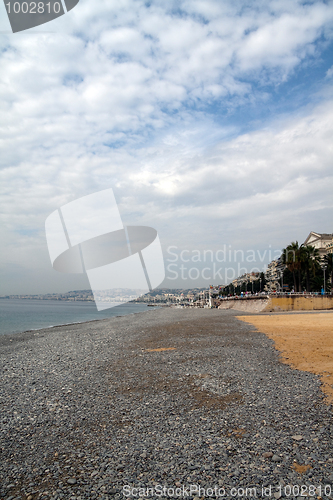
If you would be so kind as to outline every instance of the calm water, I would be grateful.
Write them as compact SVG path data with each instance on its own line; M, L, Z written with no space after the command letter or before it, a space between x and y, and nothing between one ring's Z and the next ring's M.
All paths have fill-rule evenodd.
M4 334L21 332L29 330L39 329L58 325L83 322L92 320L124 315L150 310L145 304L139 304L127 303L113 308L98 312L94 303L84 302L72 302L45 300L14 299L0 299L0 334Z

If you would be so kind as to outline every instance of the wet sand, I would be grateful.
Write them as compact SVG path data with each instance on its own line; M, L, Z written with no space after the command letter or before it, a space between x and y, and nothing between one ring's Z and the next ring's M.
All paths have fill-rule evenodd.
M283 362L297 369L310 372L320 376L322 383L322 390L326 396L326 400L329 404L333 402L333 312L325 312L323 313L315 313L293 314L239 316L238 319L252 324L261 332L265 333L268 337L274 341L277 350L281 352Z

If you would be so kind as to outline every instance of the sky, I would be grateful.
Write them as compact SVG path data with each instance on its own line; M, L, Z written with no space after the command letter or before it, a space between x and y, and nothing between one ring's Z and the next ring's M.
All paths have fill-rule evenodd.
M124 224L151 226L158 231L164 254L166 277L161 286L190 288L225 283L245 271L261 269L292 241L304 242L310 231L332 233L333 209L333 3L322 1L272 0L181 0L177 1L81 0L77 6L65 15L39 27L12 34L4 7L0 5L0 211L1 217L0 294L49 293L90 288L86 276L60 273L52 269L45 237L45 220L54 210L76 199L107 188L113 189Z

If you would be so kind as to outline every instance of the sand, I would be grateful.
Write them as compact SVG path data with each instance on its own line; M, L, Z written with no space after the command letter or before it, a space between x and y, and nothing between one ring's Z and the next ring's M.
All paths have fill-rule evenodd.
M326 402L329 404L333 403L333 312L324 312L326 313L283 314L238 316L238 319L252 324L261 332L266 334L270 339L274 340L276 348L281 352L281 361L300 370L311 372L320 376L322 384L322 390L326 397Z

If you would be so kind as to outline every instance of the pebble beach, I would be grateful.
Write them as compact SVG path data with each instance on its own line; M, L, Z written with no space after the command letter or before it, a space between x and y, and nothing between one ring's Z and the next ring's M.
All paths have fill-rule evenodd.
M272 340L249 324L236 318L239 312L224 310L163 308L133 315L0 337L1 387L0 500L66 499L77 500L90 499L157 498L245 498L250 496L260 498L333 498L332 406L325 403L318 375L295 369L282 362Z

